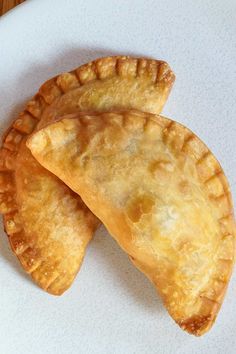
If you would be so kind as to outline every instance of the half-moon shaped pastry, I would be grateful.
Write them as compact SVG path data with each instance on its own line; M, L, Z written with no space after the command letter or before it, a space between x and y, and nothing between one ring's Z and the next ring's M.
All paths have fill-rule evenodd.
M50 80L43 85L33 100L28 103L24 112L20 114L6 133L0 153L0 212L4 214L4 224L13 250L19 259L24 268L41 287L51 293L59 295L69 287L80 267L84 254L86 246L98 224L98 220L87 208L78 196L54 176L39 165L25 145L26 137L35 130L65 113L69 113L86 110L93 110L100 111L112 109L141 108L147 111L159 113L166 100L174 80L174 75L166 62L147 59L139 59L127 57L108 57L102 58L80 67L72 72L62 74Z
M27 144L35 158L46 168L57 176L80 196L93 213L102 221L112 235L131 258L133 262L155 285L173 319L185 330L196 335L202 335L211 327L220 308L233 267L235 250L235 226L233 216L232 202L228 183L220 165L206 146L188 129L178 123L160 116L134 111L129 112L80 115L73 119L65 118L47 127L32 135Z

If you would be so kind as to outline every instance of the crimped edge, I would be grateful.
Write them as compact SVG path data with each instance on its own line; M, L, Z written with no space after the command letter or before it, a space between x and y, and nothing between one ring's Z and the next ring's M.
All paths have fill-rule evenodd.
M223 301L224 297L232 272L235 259L235 243L236 227L233 212L233 204L229 185L222 168L220 164L205 144L190 130L179 123L161 116L134 110L129 111L116 111L108 113L96 113L83 112L78 115L73 114L64 116L57 120L70 118L75 119L79 117L81 124L87 125L89 121L95 122L99 125L98 118L102 121L107 117L117 120L127 129L133 129L134 124L138 125L136 117L141 117L144 131L152 133L152 123L158 124L160 128L160 135L166 145L170 147L174 154L184 153L191 156L196 166L199 180L203 187L210 204L215 206L217 203L219 213L218 217L219 229L221 233L221 238L219 244L220 249L224 249L224 243L229 237L232 242L232 253L227 257L220 254L218 259L216 259L216 272L223 267L224 272L211 279L210 283L213 296L198 294L202 304L201 308L208 311L199 311L199 315L182 320L176 321L180 327L188 332L197 336L201 336L210 329L214 322ZM136 264L139 269L145 273L145 269L135 259L130 256L132 261ZM218 184L211 184L216 181ZM202 315L204 312L208 315ZM91 118L96 117L96 120Z
M15 168L15 163L18 151L23 138L32 133L41 117L45 108L52 104L54 100L65 93L94 80L101 80L116 76L131 76L135 77L143 75L148 75L155 84L164 83L168 96L175 79L174 73L166 62L158 60L143 58L134 58L127 56L112 56L97 59L70 72L61 74L45 82L40 88L38 92L33 99L28 102L24 111L20 113L4 134L2 146L0 150L0 176L6 180L6 174L11 174L10 178L12 186L10 190L0 192L0 211L3 215L4 229L8 236L11 247L17 257L25 270L43 289L55 295L59 295L66 290L58 291L53 290L53 283L57 278L50 282L50 287L45 287L45 283L38 280L36 269L40 270L41 259L40 255L35 254L35 251L27 241L24 235L24 229L19 220L16 199L16 188L14 180ZM34 258L34 262L30 261Z
M217 286L220 282L223 284L221 292L214 297L210 298L206 296L201 296L202 306L210 307L212 310L208 316L197 316L178 323L180 327L188 332L197 336L201 336L211 328L214 322L222 304L232 272L235 261L235 243L236 227L234 218L232 198L229 185L221 165L206 145L190 130L185 128L182 124L173 121L163 130L164 139L169 140L167 142L176 153L182 151L189 154L194 159L197 169L199 179L205 188L207 195L210 204L218 204L221 215L218 219L219 227L221 234L221 243L228 237L233 238L234 249L232 251L232 255L228 258L218 258L218 264L223 263L227 273L227 277L214 279L213 293L217 294ZM210 185L214 181L221 185L220 189ZM182 130L184 139L179 139Z

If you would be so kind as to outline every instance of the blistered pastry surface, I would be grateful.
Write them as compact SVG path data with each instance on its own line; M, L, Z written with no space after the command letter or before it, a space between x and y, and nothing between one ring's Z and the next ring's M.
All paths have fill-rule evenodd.
M114 106L127 108L131 106L138 109L141 105L148 110L158 113L166 100L174 80L174 74L165 62L147 59L138 59L126 57L106 57L85 65L69 73L65 73L46 82L40 89L38 93L27 105L25 111L20 114L6 134L0 154L0 167L1 171L0 186L0 210L4 215L5 229L8 234L12 248L25 269L41 287L54 294L61 294L69 287L80 266L86 246L98 224L98 220L86 207L78 196L73 193L55 177L43 169L32 156L25 146L26 137L40 127L58 118L61 114L93 109L100 110L110 109Z
M72 189L78 193L93 213L99 217L124 250L129 254L135 265L147 275L156 286L170 314L181 327L196 335L204 334L211 326L221 305L234 263L235 243L235 227L230 190L222 169L215 157L196 135L178 123L162 117L134 111L121 113L109 113L98 115L83 115L66 118L39 131L28 142L31 151L41 164L60 178Z

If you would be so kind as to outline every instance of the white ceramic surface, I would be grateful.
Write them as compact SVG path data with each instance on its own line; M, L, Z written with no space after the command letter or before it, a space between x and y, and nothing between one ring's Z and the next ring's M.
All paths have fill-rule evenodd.
M236 193L236 61L236 0L187 0L183 1L159 0L106 0L30 0L0 19L0 126L2 132L7 124L19 112L28 98L32 96L46 79L62 71L69 70L96 57L119 53L150 56L167 60L175 71L177 80L163 113L188 126L206 142L221 162L229 179L235 201ZM168 315L154 289L147 279L133 267L126 256L104 230L100 228L89 247L81 270L71 289L61 297L54 297L40 290L25 274L9 249L7 238L2 229L0 240L0 354L53 354L96 353L107 354L200 353L236 353L236 276L232 278L226 298L215 325L209 333L199 339L182 332Z

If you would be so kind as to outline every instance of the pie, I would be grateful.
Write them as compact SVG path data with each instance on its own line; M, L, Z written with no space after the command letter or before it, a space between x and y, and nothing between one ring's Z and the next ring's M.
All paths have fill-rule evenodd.
M174 81L174 75L166 62L142 58L124 57L108 57L99 59L82 66L72 72L62 74L46 82L35 96L27 105L25 109L13 123L5 135L0 153L0 211L4 216L5 229L9 237L11 246L24 268L32 277L39 286L53 294L58 295L64 292L71 284L80 267L87 245L99 223L97 219L84 204L78 195L72 191L56 177L41 167L33 157L25 144L28 135L64 114L92 110L101 111L115 109L127 109L132 108L143 109L148 112L159 113L164 105Z
M68 115L33 134L27 141L27 145L40 164L61 179L72 190L79 195L87 206L104 224L111 234L130 257L133 262L155 285L169 313L182 329L196 335L202 335L211 327L221 306L233 267L235 248L235 227L230 189L222 168L214 156L196 135L180 124L164 117L134 110L132 111Z

